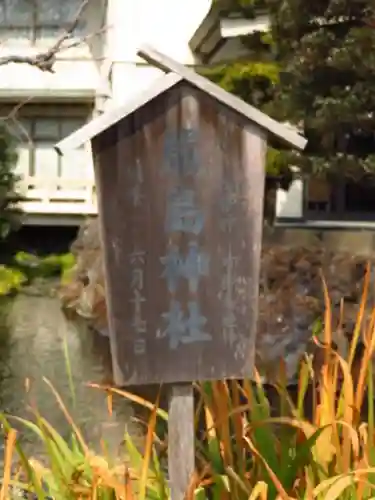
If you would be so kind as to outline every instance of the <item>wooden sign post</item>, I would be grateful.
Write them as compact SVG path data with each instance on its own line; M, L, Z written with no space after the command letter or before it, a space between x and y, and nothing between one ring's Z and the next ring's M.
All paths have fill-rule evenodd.
M305 139L177 62L147 46L138 52L141 57L168 73L131 102L94 120L57 145L59 152L91 142L94 160L105 267L110 338L115 382L120 385L172 384L169 412L169 473L173 500L182 500L194 468L194 416L193 381L252 377L257 316L265 166L266 138L269 133L298 148L305 147Z
M169 402L168 423L168 467L171 496L172 500L183 500L195 470L195 440L194 417L194 401L193 386L190 384L180 384L178 385L172 385Z

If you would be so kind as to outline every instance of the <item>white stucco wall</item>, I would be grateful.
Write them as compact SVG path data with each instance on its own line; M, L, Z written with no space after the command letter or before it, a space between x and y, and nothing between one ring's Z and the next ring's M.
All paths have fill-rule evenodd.
M303 214L303 181L300 179L295 179L291 184L288 191L282 189L278 189L276 195L276 218L302 218Z
M99 67L103 57L103 34L96 36L90 37L88 41L68 50L62 50L57 55L57 61L54 67L55 73L42 72L36 68L25 64L8 64L0 67L0 97L6 98L8 89L11 90L12 97L18 94L22 97L26 95L32 96L34 92L38 95L45 93L52 98L54 93L61 95L65 89L69 95L74 95L75 91L79 95L93 93L100 85ZM38 42L37 46L32 47L28 39L13 38L8 35L6 40L0 44L0 57L12 54L23 56L31 56L44 51L53 46L57 38L46 38ZM94 34L99 32L104 18L105 0L90 0L85 12L84 19L87 25L87 33Z
M89 35L88 39L79 46L59 52L54 74L42 72L36 68L23 64L11 64L0 66L0 98L7 97L7 90L11 90L12 96L21 96L45 93L52 98L54 93L61 95L65 89L68 95L96 92L104 96L109 94L108 78L111 71L112 90L114 102L122 102L136 92L148 86L158 75L159 71L146 65L136 55L139 45L148 42L184 64L192 64L195 60L189 46L189 41L209 10L212 0L129 0L90 0L85 12L86 31ZM28 40L9 37L0 46L0 57L15 54L23 56L32 55L47 49L52 46L56 39L46 39L39 41L37 47L31 47Z
M194 62L194 57L189 48L189 41L209 10L212 0L160 0L156 2L152 0L109 0L108 11L108 16L109 25L113 26L108 49L114 62L137 62L142 61L136 57L136 51L140 44L147 42L152 43L155 47L182 62L188 64Z
M156 2L152 0L109 0L107 23L110 27L107 40L106 55L112 62L112 96L115 103L122 102L135 93L147 87L160 75L160 71L147 65L136 54L138 47L144 43L150 43L156 48L184 64L194 64L195 58L189 47L189 42L192 36L205 17L211 6L211 0L160 0Z
M160 70L150 66L137 57L137 50L142 43L150 43L156 48L184 64L194 64L195 59L189 47L189 41L209 11L212 0L132 0L90 0L84 16L88 38L76 47L58 52L53 74L44 72L32 66L23 64L8 64L0 67L0 101L9 100L22 102L26 98L27 103L34 98L47 98L49 102L63 98L67 101L91 98L96 113L105 111L108 107L124 102L151 84L160 74ZM28 38L20 39L8 37L5 43L0 43L0 57L15 54L22 56L30 56L47 50L56 42L56 38L39 40L37 47L32 47ZM87 155L87 174L85 178L92 178L93 171L89 143L85 147ZM29 171L29 163L18 165L22 171ZM72 152L71 165L77 161Z

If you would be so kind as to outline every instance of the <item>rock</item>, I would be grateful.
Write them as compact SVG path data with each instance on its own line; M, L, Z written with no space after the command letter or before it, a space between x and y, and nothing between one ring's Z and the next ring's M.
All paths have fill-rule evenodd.
M323 277L329 289L332 309L332 322L338 347L345 344L343 329L338 328L340 319L343 325L354 324L363 287L363 281L368 260L373 263L375 255L369 258L356 256L343 252L332 253L316 242L311 246L296 245L292 247L284 244L270 242L265 231L262 253L259 300L259 321L256 351L257 368L268 381L273 378L281 360L285 360L288 379L292 381L299 361L306 350L317 320L322 319L325 308L323 288ZM83 226L70 250L77 256L77 263L72 275L72 281L61 287L59 293L65 313L73 318L77 315L87 319L93 328L103 333L108 331L107 315L105 297L104 271L99 236L98 221L94 219ZM367 307L374 303L372 285ZM341 312L340 305L344 298L345 306Z

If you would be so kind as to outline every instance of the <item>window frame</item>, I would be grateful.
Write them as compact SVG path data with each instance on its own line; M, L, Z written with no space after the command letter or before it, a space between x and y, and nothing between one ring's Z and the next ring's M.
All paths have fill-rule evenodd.
M29 156L29 168L28 170L30 178L36 176L36 159L37 151L41 145L47 145L51 144L51 150L53 150L55 144L64 138L65 134L63 133L64 123L75 118L78 120L81 117L73 117L69 115L61 116L53 116L47 117L39 115L27 118L30 124L30 136L31 142L28 142ZM41 134L37 134L36 130L39 122L48 119L49 119L57 124L57 130L58 132L55 137L45 135L45 137ZM61 155L57 155L57 177L61 179L63 171L63 158ZM77 126L77 129L84 125L86 121L82 115L82 123Z
M0 0L0 2L4 2L4 19L2 23L0 19L0 33L4 38L4 35L11 35L11 33L22 32L26 35L18 38L26 38L33 46L39 41L45 39L54 38L71 27L74 20L74 17L59 22L43 21L39 19L39 14L41 7L38 3L39 0L30 0L30 10L29 21L24 23L14 23L8 22L7 10L9 7L8 2L13 0ZM86 24L83 19L79 19L76 27L73 32L73 36L82 37ZM50 34L44 35L42 31L50 31ZM70 0L61 0L60 5L61 8L62 2L66 2ZM78 11L79 4L77 8Z
M47 103L43 104L31 103L23 106L15 116L15 120L19 120L22 125L22 121L29 120L31 125L30 130L29 140L27 140L26 135L21 133L19 144L23 149L28 151L28 168L24 170L25 174L30 178L34 177L36 172L36 152L38 143L51 143L51 150L58 140L63 139L62 130L65 121L77 119L82 121L82 125L88 121L92 116L93 110L93 103L82 102L75 104L57 104ZM35 130L37 121L47 119L52 119L58 123L58 133L59 137L40 139L35 138ZM9 116L10 113L14 106L9 104L0 105L0 117ZM63 168L63 158L56 154L58 175L57 178L62 178Z
M351 210L347 208L345 200L345 193L346 185L344 176L340 176L331 186L332 193L330 199L335 199L336 210L329 209L326 211L322 211L314 210L309 207L309 179L305 177L303 184L303 217L305 220L318 221L346 221L351 222L360 221L375 222L375 196L374 199L374 211L361 211ZM375 185L374 187L374 195L375 193Z

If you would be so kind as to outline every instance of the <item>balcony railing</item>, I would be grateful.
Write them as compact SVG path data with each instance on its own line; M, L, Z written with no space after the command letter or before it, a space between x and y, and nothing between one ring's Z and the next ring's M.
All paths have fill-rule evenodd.
M22 178L19 191L22 197L20 204L20 208L28 215L38 214L43 215L93 215L97 214L97 208L95 184L92 179L84 178L80 179L58 178L49 178L33 176Z

